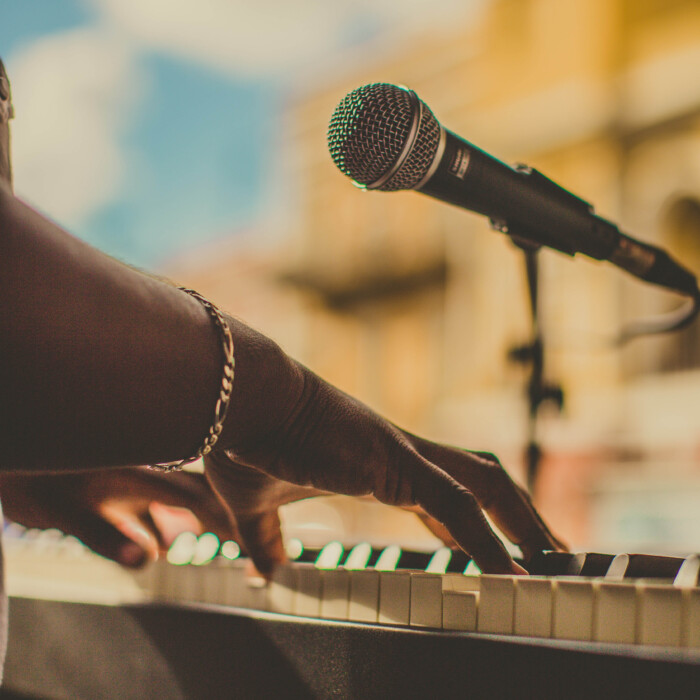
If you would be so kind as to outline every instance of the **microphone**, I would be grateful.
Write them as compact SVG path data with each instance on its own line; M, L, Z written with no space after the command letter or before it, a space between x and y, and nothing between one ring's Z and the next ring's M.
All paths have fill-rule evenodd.
M328 132L329 151L338 168L362 188L384 191L415 190L456 206L487 216L495 229L511 236L517 244L533 247L546 246L572 256L578 253L600 260L607 260L640 279L695 297L699 294L695 276L659 248L623 234L614 223L595 214L593 206L562 187L536 170L523 165L509 166L443 127L425 103L411 90L391 84L374 83L353 90L339 103L331 119Z

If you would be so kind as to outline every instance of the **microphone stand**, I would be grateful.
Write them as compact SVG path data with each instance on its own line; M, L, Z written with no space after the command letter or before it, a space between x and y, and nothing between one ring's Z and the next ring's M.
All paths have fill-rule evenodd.
M538 317L538 285L539 281L538 258L539 246L526 239L513 234L511 229L509 233L514 244L523 251L527 277L532 326L531 341L526 344L512 347L508 353L509 360L518 364L530 366L530 375L526 388L528 403L528 440L525 449L525 459L528 489L533 493L537 482L542 455L542 451L538 438L537 424L540 406L547 402L553 403L560 412L564 404L564 392L561 386L555 383L547 383L544 379L544 343Z

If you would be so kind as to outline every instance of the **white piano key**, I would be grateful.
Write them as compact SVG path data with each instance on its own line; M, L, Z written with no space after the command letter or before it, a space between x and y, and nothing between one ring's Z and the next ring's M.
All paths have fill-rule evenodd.
M350 589L347 619L353 621L376 623L378 619L379 595L379 581L380 573L372 569L366 569L357 571L350 571Z
M552 626L553 588L551 579L533 576L517 578L515 589L514 618L514 634L533 637L550 637L552 633Z
M247 590L245 584L247 560L239 559L230 562L227 573L224 576L224 583L222 593L224 604L236 607L248 607Z
M469 576L480 576L482 572L479 567L473 559L470 559L466 566L464 571L464 575Z
M198 599L198 587L201 570L197 567L187 564L171 568L170 577L171 580L167 589L169 600L185 602Z
M372 548L370 544L365 541L354 546L350 552L344 564L344 568L351 570L364 570L367 566L367 564L372 553Z
M595 582L588 580L572 580L554 579L553 608L553 637L559 639L584 640L591 640L593 636L595 599Z
M411 574L407 571L381 571L380 576L380 589L378 617L378 622L386 624L409 625L410 619L410 608Z
M227 540L221 544L220 553L222 557L231 561L237 559L241 556L241 550L240 545L236 542L232 540Z
M228 561L222 560L227 563L222 566L222 562L221 558L217 558L199 567L199 574L201 579L201 583L199 591L200 595L199 601L210 604L223 604L223 596L224 578Z
M630 555L622 553L615 556L609 566L605 575L605 579L612 581L619 581L623 580L630 562Z
M269 609L268 598L268 585L266 580L260 576L250 576L245 578L245 585L247 589L246 596L247 607L256 610L266 611Z
M287 614L294 614L294 602L297 578L292 565L287 564L275 566L269 586L268 597L268 609L272 612Z
M323 618L344 620L348 619L348 612L350 589L350 572L342 568L340 569L327 570L321 572L321 580L322 594L320 609L320 616Z
M593 639L597 641L613 643L632 644L636 643L637 635L637 587L632 583L611 583L602 581L597 584L596 595L596 608L595 613Z
M374 568L379 571L394 571L396 568L401 555L401 548L397 545L390 545L381 552L378 558Z
M475 591L467 591L461 590L447 589L443 590L442 611L442 628L448 630L476 631L477 627L477 621L479 593Z
M683 588L694 588L700 584L700 555L694 554L685 558L674 580L673 586Z
M205 564L212 560L216 555L220 547L220 542L218 537L213 533L207 532L198 537L189 563L193 565L200 566Z
M160 597L160 592L163 568L169 565L164 558L159 558L157 561L151 562L141 569L133 570L132 575L135 581L140 588L151 597L156 598Z
M444 574L450 562L453 553L451 549L447 547L442 547L434 552L425 570L426 573L439 574Z
M442 578L439 574L421 573L415 573L411 575L410 610L410 626L419 627L440 628L442 624L442 595L443 589Z
M637 584L639 607L639 643L645 645L680 646L682 634L683 598L683 591L669 584L652 583L641 579Z
M332 541L324 546L318 556L315 562L315 566L320 569L336 569L338 566L344 552L344 547L339 541Z
M515 590L515 581L516 577L504 575L485 575L480 576L480 587L479 606L477 626L479 632L499 634L513 634L513 621Z
M191 532L181 532L175 539L171 545L167 553L167 561L172 564L177 565L182 565L189 564L196 548L198 539L197 535Z
M294 614L303 616L314 617L320 617L321 585L321 571L311 564L304 564L302 563L295 566L295 570L297 578L296 583L294 601Z
M700 588L696 587L685 591L685 613L683 617L683 627L682 640L683 646L700 649Z

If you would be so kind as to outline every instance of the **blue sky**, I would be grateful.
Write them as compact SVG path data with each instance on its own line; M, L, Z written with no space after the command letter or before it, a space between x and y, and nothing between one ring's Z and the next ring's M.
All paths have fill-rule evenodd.
M275 124L279 96L278 81L272 76L250 78L230 76L164 52L143 50L135 58L139 78L146 86L133 112L116 136L120 148L127 154L126 175L113 197L85 215L59 222L76 234L105 251L131 263L148 267L205 240L229 234L255 223L261 203L264 184L263 170ZM5 58L12 80L13 56L46 37L90 25L97 19L95 10L79 0L23 0L15 2L4 0L0 25L0 54ZM17 121L23 118L21 105L17 105ZM46 211L44 203L38 199L32 203ZM18 194L24 194L18 181Z
M422 28L440 14L451 19L462 0L256 0L54 0L0 0L0 52L10 73L17 116L12 128L16 193L77 235L131 264L151 268L202 243L260 228L276 204L270 165L272 153L279 145L279 120L288 85L351 47L368 46L387 32L412 24Z

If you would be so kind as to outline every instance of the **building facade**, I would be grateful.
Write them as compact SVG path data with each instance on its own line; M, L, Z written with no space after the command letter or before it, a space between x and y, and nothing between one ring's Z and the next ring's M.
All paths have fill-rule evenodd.
M250 306L246 298L254 288L269 301L246 319L272 335L325 378L362 399L403 427L454 444L496 452L510 471L523 480L523 448L528 438L526 367L509 360L509 351L531 339L531 322L522 252L484 219L411 192L360 192L335 168L324 138L334 106L353 88L376 81L408 85L418 93L443 125L504 161L528 163L594 205L598 213L618 223L625 232L668 249L692 269L700 272L700 80L700 3L687 0L491 0L469 23L397 38L377 51L340 57L320 73L316 84L291 90L281 155L295 204L279 247L259 253L255 281L245 285L238 252L218 257L215 298L233 310ZM613 343L622 326L632 320L665 312L682 300L631 279L610 265L542 250L540 257L539 315L544 339L546 379L563 387L564 407L543 406L536 431L545 453L534 497L557 530L576 547L696 549L700 546L700 335L695 326L672 336L638 339L621 348ZM172 274L206 291L210 272L207 263L179 266Z

